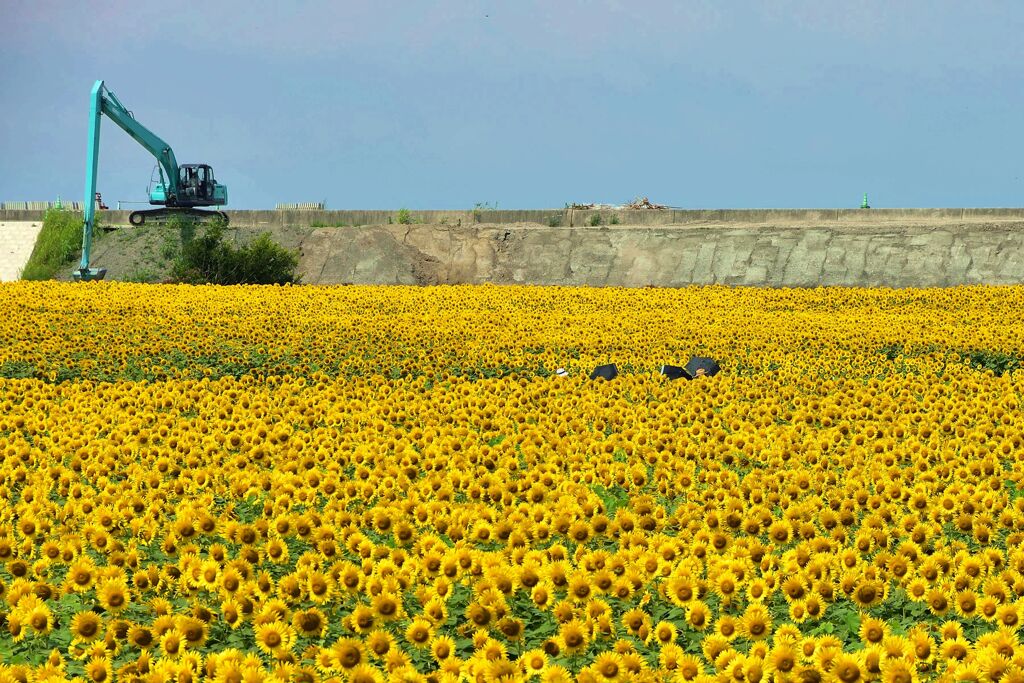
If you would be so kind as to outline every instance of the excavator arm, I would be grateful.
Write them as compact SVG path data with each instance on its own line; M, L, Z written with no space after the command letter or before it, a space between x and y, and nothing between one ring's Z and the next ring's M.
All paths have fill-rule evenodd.
M172 200L179 194L179 176L178 165L173 151L167 143L136 120L133 115L104 84L103 80L97 80L92 88L84 210L83 237L83 247L79 270L75 274L78 279L102 279L102 271L89 268L92 237L95 218L95 198L98 164L101 116L105 115L155 157L165 176L165 186L168 199Z

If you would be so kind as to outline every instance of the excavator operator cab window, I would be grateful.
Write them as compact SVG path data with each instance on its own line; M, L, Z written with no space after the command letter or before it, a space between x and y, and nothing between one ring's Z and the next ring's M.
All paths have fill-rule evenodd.
M199 194L205 199L212 198L214 189L214 183L212 170L209 166L203 165L198 167L199 179Z
M181 182L186 194L198 198L203 198L207 194L206 179L206 172L205 167L189 165L181 168L180 171Z

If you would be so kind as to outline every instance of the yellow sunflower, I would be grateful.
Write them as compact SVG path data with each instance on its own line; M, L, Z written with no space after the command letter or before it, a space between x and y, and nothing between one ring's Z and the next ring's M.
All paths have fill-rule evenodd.
M52 611L45 604L41 603L31 608L25 616L25 624L31 627L36 634L47 634L52 631L54 623L54 617Z
M367 664L360 664L351 668L348 673L348 683L384 683L385 679L384 674L377 669Z
M295 633L291 626L279 621L273 621L255 627L255 638L257 646L266 653L276 657L292 649L295 639Z
M387 592L383 592L373 597L372 601L372 605L374 616L382 621L392 621L401 617L402 615L401 601L397 596Z
M182 635L175 628L170 628L160 636L160 647L163 657L175 658L181 655L185 647L185 641Z
M624 668L624 663L622 657L618 653L612 652L602 652L596 656L590 668L595 673L597 681L616 682L623 680L626 672Z
M449 636L437 636L432 639L429 646L431 654L438 663L442 662L456 655L456 644L454 639Z
M90 589L94 585L96 574L96 569L92 562L87 558L81 558L74 561L68 569L66 576L65 582L69 589L75 592L83 592Z
M130 592L127 583L123 577L117 577L103 582L98 588L97 593L97 597L101 606L105 609L116 614L122 612L129 606L130 600Z
M103 656L94 656L85 664L85 675L88 680L97 683L106 683L112 679L113 675L113 670L110 658Z
M573 619L560 626L558 637L560 650L569 654L575 654L585 649L588 643L587 631L583 623L577 619Z
M322 637L327 627L327 620L325 614L319 609L314 607L294 613L292 620L292 625L299 635L316 638Z
M407 642L414 647L419 648L425 648L430 645L430 641L433 636L433 628L431 622L421 617L416 617L411 621L404 634Z
M348 638L341 638L330 647L337 666L346 671L352 671L358 666L366 664L366 655L362 643L354 639ZM392 650L389 634L378 631L371 635L369 645L376 656L382 657ZM375 643L374 639L375 634L381 634L382 638Z
M140 625L134 625L129 629L128 636L128 640L133 646L142 650L147 650L153 646L155 641L154 634L150 629Z
M767 609L761 605L754 603L747 608L740 622L740 630L744 636L751 640L759 640L769 636L772 628L772 621L771 616Z
M527 676L531 677L540 675L548 668L548 658L542 649L533 649L525 652L520 656L519 660Z
M71 621L70 628L72 634L74 638L83 642L92 642L97 639L102 635L102 620L99 615L91 611L83 611L75 614Z

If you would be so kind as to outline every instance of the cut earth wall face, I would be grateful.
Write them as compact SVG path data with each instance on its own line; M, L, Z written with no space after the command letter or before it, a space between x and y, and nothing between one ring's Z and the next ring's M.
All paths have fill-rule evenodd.
M781 287L852 286L922 287L980 284L1024 284L1024 209L744 210L688 211L597 211L555 210L461 212L411 212L414 224L397 224L397 211L232 211L229 235L240 243L264 231L285 247L299 251L301 280L308 284L522 284L582 286L681 286L714 284ZM95 246L93 265L108 268L108 279L124 279L144 267L160 268L143 258L143 250L159 251L160 227L118 229ZM106 225L124 224L128 212L104 212ZM0 212L0 219L42 219L16 212ZM547 227L551 215L571 227ZM596 214L606 224L587 228ZM613 215L621 224L608 225Z
M300 268L306 283L401 284L509 284L671 287L714 284L779 287L854 286L925 287L973 284L1024 284L1024 224L1009 226L982 225L934 227L759 227L755 229L732 226L656 228L630 227L570 228L566 229L510 226L463 227L437 226L381 226L352 229L315 229L301 241Z

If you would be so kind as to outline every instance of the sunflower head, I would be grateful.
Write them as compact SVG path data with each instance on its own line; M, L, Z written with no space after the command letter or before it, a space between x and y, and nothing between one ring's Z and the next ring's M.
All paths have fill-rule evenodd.
M582 622L577 619L573 619L563 624L562 624L559 630L559 646L562 651L572 654L580 652L585 649L588 643L587 632Z
M862 641L865 645L878 644L889 634L889 629L886 623L881 620L862 613L860 622L859 635Z
M416 617L410 623L405 632L406 639L413 647L420 648L428 647L433 634L433 628L431 622L421 617Z
M93 656L85 666L85 674L87 679L96 683L106 683L111 680L113 675L111 660L107 657Z
M175 628L169 628L160 638L160 649L163 657L174 659L180 656L184 650L185 645L185 641L182 635Z
M129 606L130 598L130 593L126 582L123 578L119 577L102 582L97 592L98 599L103 608L116 614L122 612Z
M437 662L442 662L456 655L456 644L454 639L449 636L440 636L433 639L430 644L430 648L431 654Z
M294 644L295 634L292 627L280 621L272 621L257 626L255 630L255 637L257 646L266 653L277 657L291 650Z
M751 640L760 640L767 637L771 634L772 620L770 613L761 605L755 603L749 606L740 621L740 632Z
M205 642L209 632L209 625L204 621L195 617L181 616L176 621L176 628L182 635L185 640L188 647L194 649L199 647Z
M34 632L38 634L47 634L53 629L54 619L52 612L45 604L38 604L28 611L25 617L25 624L31 627Z
M358 666L366 664L366 656L362 644L357 640L349 638L341 638L331 648L337 666L351 672ZM384 657L392 650L390 636L382 631L374 631L367 640L367 644L376 657Z
M72 635L77 639L86 643L96 641L102 634L102 620L100 616L94 612L90 611L76 613L71 621L70 628Z
M292 625L299 634L308 637L318 637L322 636L327 627L326 617L322 611L315 607L309 609L296 612L293 616Z
M130 628L128 634L128 641L135 647L144 650L146 650L153 646L155 639L153 632L150 629L143 626L136 625Z

